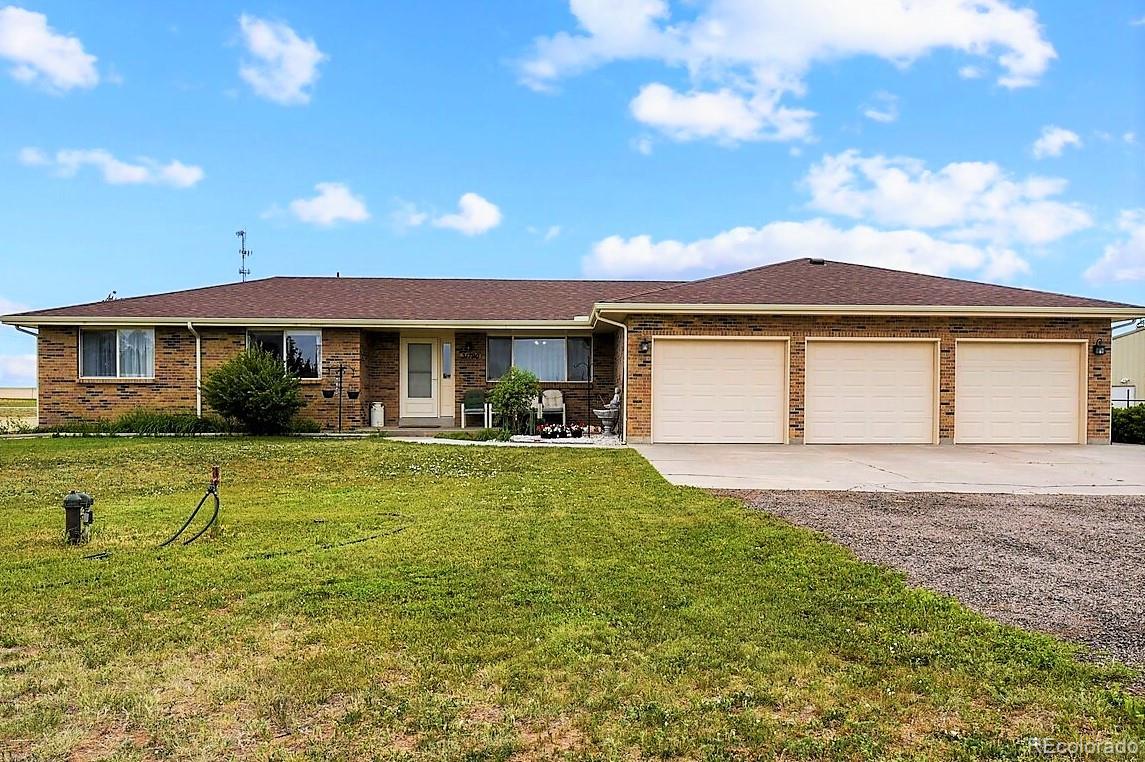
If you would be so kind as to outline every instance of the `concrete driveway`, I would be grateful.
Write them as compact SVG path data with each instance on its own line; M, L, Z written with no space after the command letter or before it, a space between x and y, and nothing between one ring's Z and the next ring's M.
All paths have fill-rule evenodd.
M852 490L856 491L1111 495L1145 495L1145 446L1129 445L1087 446L955 445L655 445L634 445L671 483L708 488L760 490Z

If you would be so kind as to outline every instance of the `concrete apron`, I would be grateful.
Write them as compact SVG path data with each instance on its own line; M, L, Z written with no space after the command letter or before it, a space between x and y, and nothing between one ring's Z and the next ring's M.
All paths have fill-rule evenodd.
M852 490L857 491L1112 495L1145 495L1145 446L1123 445L1065 446L1037 445L702 445L632 445L673 484L710 488L778 490Z

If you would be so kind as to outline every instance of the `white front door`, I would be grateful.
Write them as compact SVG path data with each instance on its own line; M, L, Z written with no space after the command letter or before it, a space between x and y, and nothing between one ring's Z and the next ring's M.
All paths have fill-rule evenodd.
M437 338L403 338L401 342L401 369L400 378L401 394L401 418L439 418L439 344Z

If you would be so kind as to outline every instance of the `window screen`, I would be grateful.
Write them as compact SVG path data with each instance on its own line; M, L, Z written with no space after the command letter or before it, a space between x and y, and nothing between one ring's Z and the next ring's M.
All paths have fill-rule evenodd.
M512 364L512 340L507 337L489 337L488 342L487 365L487 379L492 380L500 379Z
M117 376L117 330L83 330L81 334L81 376L94 378L105 377L109 378Z
M567 342L567 381L591 381L592 343L591 337L568 337Z

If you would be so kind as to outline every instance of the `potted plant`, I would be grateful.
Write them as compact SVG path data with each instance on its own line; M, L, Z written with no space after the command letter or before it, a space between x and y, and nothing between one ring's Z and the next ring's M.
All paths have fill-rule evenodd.
M573 424L571 427L572 436L575 438L582 438L585 433L585 427L580 424Z

